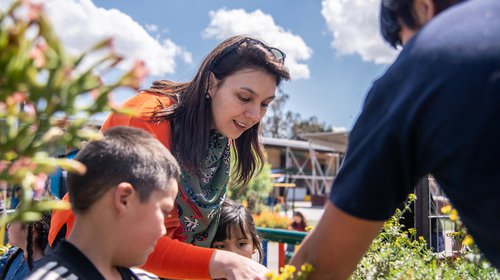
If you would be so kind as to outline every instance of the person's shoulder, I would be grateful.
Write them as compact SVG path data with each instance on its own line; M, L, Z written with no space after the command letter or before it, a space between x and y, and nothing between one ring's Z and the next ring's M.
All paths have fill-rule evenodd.
M63 279L78 279L77 275L73 272L71 267L66 262L59 258L52 255L50 255L45 257L43 261L41 261L33 271L26 279L30 280Z
M146 91L140 91L135 95L127 100L124 104L124 107L136 109L153 109L159 107L166 107L170 106L173 102L173 100L167 96L157 93Z
M492 15L500 13L500 1L496 0L469 0L462 3L456 4L442 12L425 25L423 29L414 36L412 46L407 45L416 50L420 50L424 53L429 54L433 50L444 50L443 54L451 55L466 56L468 50L478 54L479 46L473 42L481 42L481 47L486 49L489 44L498 47L497 43L500 38L500 18Z
M153 280L160 279L159 277L153 274L139 268L130 268L129 270L135 275L137 279L144 280Z

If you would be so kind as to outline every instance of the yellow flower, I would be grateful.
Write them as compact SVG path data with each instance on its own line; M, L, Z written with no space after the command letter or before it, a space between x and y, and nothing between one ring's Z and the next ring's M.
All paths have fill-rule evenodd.
M466 236L462 242L462 243L464 246L468 246L473 244L473 239L470 235L466 235Z
M455 221L459 220L458 219L458 212L454 209L452 209L450 215L450 220Z
M449 205L445 205L447 206L443 206L441 209L441 212L444 214L448 214L452 209L453 208Z
M306 226L305 229L306 232L308 232L312 231L313 227L314 226Z

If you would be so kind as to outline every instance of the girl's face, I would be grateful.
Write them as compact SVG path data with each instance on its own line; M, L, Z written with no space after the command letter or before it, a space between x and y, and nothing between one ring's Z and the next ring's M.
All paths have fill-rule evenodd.
M302 221L301 217L297 215L294 215L293 218L294 222L299 223L303 222Z
M238 233L233 231L231 235L231 239L226 239L222 241L217 242L213 242L212 247L218 249L236 253L240 255L248 258L252 258L252 256L255 251L254 245L252 239L250 238L250 234L245 235L238 230L237 229Z
M21 222L15 221L16 222L9 223L7 226L9 241L9 243L13 246L18 247L22 249L26 247L27 243L28 229L28 227L23 225Z
M266 112L269 105L275 98L276 82L275 77L263 70L255 69L245 69L236 72L226 78L223 82L217 80L209 91L211 98L211 107L213 120L212 127L225 136L231 139L236 139L240 137L242 133L258 123L262 119Z

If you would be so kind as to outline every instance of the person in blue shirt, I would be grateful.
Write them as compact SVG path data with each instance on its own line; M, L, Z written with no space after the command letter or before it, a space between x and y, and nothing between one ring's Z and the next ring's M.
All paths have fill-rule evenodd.
M15 221L7 225L9 242L12 246L17 248L10 256L3 267L0 278L2 280L18 280L25 279L30 273L37 266L44 256L44 251L48 243L48 234L50 226L50 214L44 214L42 219L38 221L26 224L19 221Z
M344 162L333 184L325 211L318 225L306 238L290 263L296 266L309 262L315 267L315 271L309 279L345 279L351 274L382 226L411 191L419 179L426 174L432 174L450 200L481 251L494 267L500 268L500 224L497 219L500 214L500 171L500 148L500 52L500 0L469 0L455 5L437 15L409 40L396 60L381 78L375 81L367 96L361 113L350 134L349 145ZM421 15L434 16L430 0L413 0L414 7L421 8Z

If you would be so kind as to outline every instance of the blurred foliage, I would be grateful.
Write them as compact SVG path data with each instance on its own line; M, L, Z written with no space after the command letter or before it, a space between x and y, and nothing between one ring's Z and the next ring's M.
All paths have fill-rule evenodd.
M131 113L111 106L108 97L111 92L118 87L137 88L146 74L143 62L137 62L133 68L111 83L104 83L100 73L111 72L122 59L113 51L111 39L104 40L80 55L75 57L69 56L55 33L43 8L43 4L35 4L28 1L16 1L0 15L0 185L5 199L8 188L20 185L24 190L20 206L16 212L8 216L3 216L0 223L2 225L13 219L31 221L41 218L40 212L59 207L65 208L69 206L49 199L33 202L33 197L42 195L46 176L59 166L71 172L85 172L85 167L76 161L51 157L47 151L49 147L56 145L67 147L80 147L82 141L99 137L98 131L85 125L91 116L100 112L112 110ZM84 96L92 101L85 105L79 104ZM94 61L88 57L98 57Z
M232 199L239 202L244 204L252 213L259 213L260 206L265 201L270 194L273 189L273 181L271 177L271 165L269 162L265 162L262 170L251 179L248 185L239 187L240 188L232 187L228 188L227 192L227 196ZM232 173L229 181L228 186L234 186L234 174ZM234 153L231 153L231 168L233 169L235 165Z
M272 211L268 209L264 209L260 214L256 215L253 216L256 228L257 227L273 228L282 229L287 229L291 221L288 217L281 215L279 211Z

